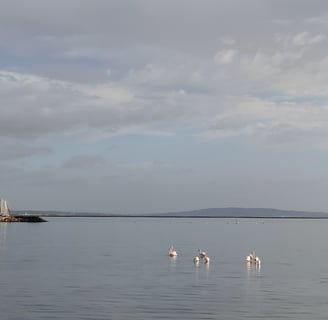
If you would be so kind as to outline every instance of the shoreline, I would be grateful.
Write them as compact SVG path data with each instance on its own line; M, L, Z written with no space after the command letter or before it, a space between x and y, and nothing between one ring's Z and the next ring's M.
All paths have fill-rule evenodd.
M217 216L201 215L203 216L197 215L198 216L190 215L185 215L181 216L173 215L100 215L102 214L96 215L85 215L81 214L71 215L67 214L67 215L63 214L63 215L57 214L59 215L45 215L45 217L66 218L160 218L158 219L174 218L181 219L179 218L198 219L204 219L202 218L211 219L284 219L282 220L289 219L328 219L328 216L319 217L317 216L312 217L310 216Z

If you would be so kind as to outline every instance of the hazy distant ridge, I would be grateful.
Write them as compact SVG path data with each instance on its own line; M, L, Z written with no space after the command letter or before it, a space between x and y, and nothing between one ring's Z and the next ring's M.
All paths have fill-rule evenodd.
M283 210L268 208L248 208L230 207L225 208L212 208L189 211L166 213L159 214L165 216L169 215L176 216L180 216L203 217L234 217L239 218L252 217L275 218L293 218L297 217L308 218L328 218L328 213L322 212L297 211L295 210Z
M211 208L188 211L153 213L144 213L126 214L122 213L118 214L104 213L76 212L41 211L34 211L30 210L26 211L16 211L16 214L24 214L22 213L45 215L43 216L65 217L106 217L160 217L158 218L172 217L209 218L220 218L224 217L231 218L328 218L328 212L322 212L299 211L293 210L283 210L268 208L249 208L227 207L225 208Z

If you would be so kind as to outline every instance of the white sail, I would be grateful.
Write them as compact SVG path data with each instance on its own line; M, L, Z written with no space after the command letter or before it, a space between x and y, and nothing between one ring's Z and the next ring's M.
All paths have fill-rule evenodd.
M4 201L2 198L0 201L0 214L3 215L4 213Z
M5 199L1 199L0 202L0 215L3 216L10 216L10 213L7 202Z

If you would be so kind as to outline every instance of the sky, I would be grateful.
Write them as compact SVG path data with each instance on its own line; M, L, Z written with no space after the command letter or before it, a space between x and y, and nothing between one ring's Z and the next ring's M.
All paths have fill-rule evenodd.
M0 196L6 198L13 210L47 210L122 213L163 212L219 207L264 207L293 210L328 211L328 2L324 0L114 0L0 0Z

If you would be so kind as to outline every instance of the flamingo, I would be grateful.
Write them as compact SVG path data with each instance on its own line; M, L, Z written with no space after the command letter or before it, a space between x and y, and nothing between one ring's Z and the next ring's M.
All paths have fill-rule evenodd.
M169 249L168 253L170 257L176 257L178 255L177 252L172 245L169 247Z
M201 258L205 258L207 256L206 252L201 250L202 249L198 249L200 259Z
M197 264L198 264L200 259L199 258L198 256L195 256L193 260L194 263Z
M248 255L246 257L246 262L249 263L253 263L258 265L261 264L261 260L260 259L255 253L255 251L253 251Z

